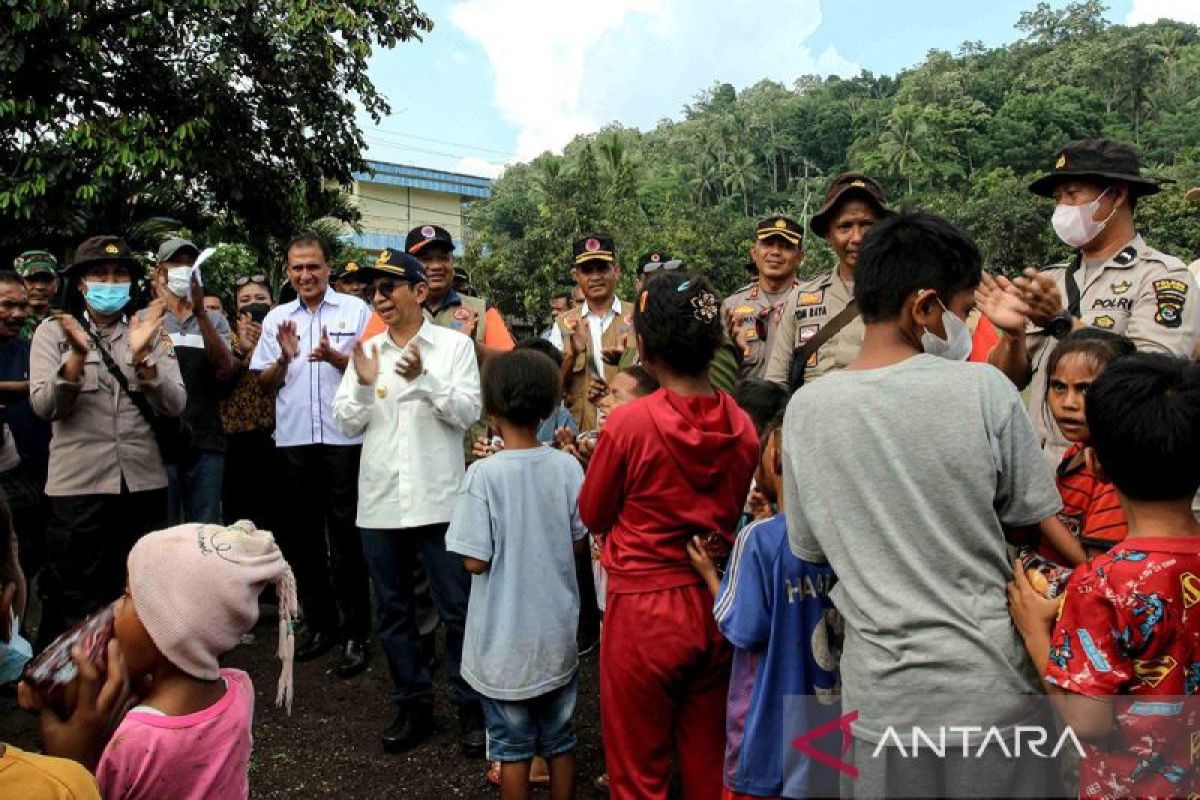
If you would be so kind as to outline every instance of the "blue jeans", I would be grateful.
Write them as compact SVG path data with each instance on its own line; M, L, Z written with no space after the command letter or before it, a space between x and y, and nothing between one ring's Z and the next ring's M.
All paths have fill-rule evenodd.
M576 738L572 725L578 686L578 671L568 683L543 695L521 701L507 701L483 697L482 702L486 726L488 759L506 762L528 761L536 755L549 758L573 751L576 747Z
M461 677L460 668L470 584L470 578L459 555L447 552L445 545L446 523L405 529L361 529L364 554L375 597L377 634L387 659L393 682L392 702L399 707L419 702L432 703L433 695L432 677L422 657L414 601L413 562L420 557L427 575L433 600L446 631L445 672L451 685L453 702L460 707L478 706L479 696Z
M225 458L223 454L185 448L180 455L179 463L166 465L168 481L168 526L187 522L221 524L221 502Z

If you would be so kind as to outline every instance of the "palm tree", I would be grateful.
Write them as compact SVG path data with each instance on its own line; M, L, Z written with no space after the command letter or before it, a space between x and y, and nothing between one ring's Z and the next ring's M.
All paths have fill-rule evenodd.
M701 205L714 205L720 200L722 187L721 166L715 154L711 150L705 149L697 159L688 165L686 181L697 203Z
M888 127L880 137L880 151L893 174L905 176L907 183L907 193L912 194L914 172L924 164L923 153L927 144L928 132L928 125L917 108L913 106L898 106L892 112Z
M747 217L751 216L748 195L749 190L758 180L758 174L756 170L757 161L754 154L748 149L740 148L730 152L724 165L725 171L724 184L730 191L740 193L743 201L743 211Z

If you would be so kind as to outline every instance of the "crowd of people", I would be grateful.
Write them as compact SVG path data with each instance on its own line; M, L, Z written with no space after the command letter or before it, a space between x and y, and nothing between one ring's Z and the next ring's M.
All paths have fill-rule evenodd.
M257 623L264 590L280 616L278 702L291 708L293 672L334 652L333 680L355 680L379 649L390 673L395 719L380 735L386 753L406 752L433 734L437 630L461 748L508 800L543 782L554 800L577 795L573 718L578 693L599 692L606 772L596 786L621 799L724 798L839 796L1192 797L1200 788L1200 767L1190 733L1200 716L1200 537L1192 502L1200 486L1200 288L1184 262L1151 248L1136 231L1137 200L1160 190L1127 144L1093 139L1067 143L1030 191L1055 201L1052 224L1072 260L1010 277L989 273L971 238L937 215L891 209L881 185L861 172L836 176L808 226L778 214L753 227L748 285L723 298L698 266L654 250L637 259L632 299L618 298L618 242L601 232L577 238L569 267L577 292L555 296L542 335L515 342L501 313L471 288L445 228L421 224L371 262L333 267L326 242L302 232L286 248L289 300L280 301L264 273L237 277L230 318L195 274L201 248L181 238L162 243L151 269L116 235L87 238L61 271L51 252L29 250L0 279L1 507L12 545L0 550L0 682L18 681L21 704L40 713L44 756L3 746L0 795L16 797L247 797L253 711L252 678L219 662ZM887 736L951 726L1011 731L1037 722L1067 726L1083 741L1076 761L981 749L911 758ZM70 700L50 695L25 667L33 655L62 649L62 633L108 613L113 640L74 650ZM838 260L830 273L800 281L807 234L825 238ZM599 641L599 687L579 682L579 658ZM805 734L831 726L845 741L814 753ZM1028 701L1045 696L1057 723Z

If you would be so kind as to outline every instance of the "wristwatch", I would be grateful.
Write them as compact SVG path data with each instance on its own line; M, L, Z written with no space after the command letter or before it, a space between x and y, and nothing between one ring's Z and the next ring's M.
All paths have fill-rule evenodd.
M1069 311L1063 310L1048 319L1042 328L1042 332L1057 339L1061 339L1071 332L1074 326L1074 318Z

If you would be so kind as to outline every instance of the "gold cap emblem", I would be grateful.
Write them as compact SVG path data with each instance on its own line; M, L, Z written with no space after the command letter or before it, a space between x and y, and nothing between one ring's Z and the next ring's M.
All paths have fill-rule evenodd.
M1067 162L1065 154L1060 154L1056 162L1055 167L1057 169L1062 169L1066 166Z
M390 251L385 249L379 255L377 259L377 264L386 264L390 263Z
M786 221L781 218L775 221L774 226L777 229L786 229L787 225Z
M105 253L114 255L119 254L119 249L117 245L109 243L105 248Z
M848 184L850 187L865 188L867 187L864 181L857 179Z

